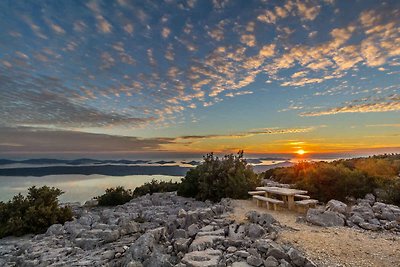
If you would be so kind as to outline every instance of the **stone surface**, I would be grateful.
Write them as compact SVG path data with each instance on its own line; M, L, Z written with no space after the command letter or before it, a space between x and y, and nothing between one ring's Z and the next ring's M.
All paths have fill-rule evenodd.
M262 258L256 256L250 255L252 256L247 257L246 261L249 265L254 266L258 266L256 267L263 265L263 261Z
M182 260L182 263L186 264L187 267L217 267L220 259L222 255L222 252L218 250L210 249L206 249L208 250L200 251L193 251L185 255Z
M220 203L202 202L177 196L176 193L163 193L139 197L125 204L114 207L98 207L74 206L75 217L73 221L49 227L46 233L27 238L15 238L12 243L7 239L0 239L0 266L128 266L132 267L151 266L176 267L203 266L275 266L278 261L286 261L294 267L293 261L297 260L294 250L289 254L291 246L282 246L271 239L278 237L279 225L270 214L251 213L251 222L245 221L239 224L234 222L226 212L231 210L229 199L223 199ZM382 210L390 210L393 214L397 211L395 207L384 206ZM396 229L396 224L382 220L385 224L389 223L387 228Z
M340 201L332 199L326 205L326 210L329 211L337 212L343 214L345 214L347 211L348 205Z
M339 226L343 226L345 225L345 221L344 216L339 213L331 211L326 211L318 209L309 209L307 212L306 218L307 222L311 223L315 225L326 227Z

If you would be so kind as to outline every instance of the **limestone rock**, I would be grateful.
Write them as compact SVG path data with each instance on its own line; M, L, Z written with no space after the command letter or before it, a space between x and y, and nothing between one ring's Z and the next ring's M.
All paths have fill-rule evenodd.
M221 251L212 249L206 249L208 250L200 251L193 251L189 253L186 254L183 258L181 262L185 264L186 264L187 267L217 267L218 265L219 260L221 259L222 253Z
M325 227L338 226L343 226L345 225L345 221L344 216L336 212L329 211L325 211L318 209L309 209L307 213L306 218L307 222L309 222L316 225Z
M332 199L326 204L326 208L324 208L328 211L339 212L337 213L345 214L347 212L347 208L348 208L346 204L340 201Z
M257 266L257 267L262 265L263 264L263 260L259 257L251 255L252 256L247 257L246 261L249 265L253 266Z
M247 235L251 238L258 238L262 237L265 233L265 232L264 228L257 224L256 224L253 223L248 226L248 233Z

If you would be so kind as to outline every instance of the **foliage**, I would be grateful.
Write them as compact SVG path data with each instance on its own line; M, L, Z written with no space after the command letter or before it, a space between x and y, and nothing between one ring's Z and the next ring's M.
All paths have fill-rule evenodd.
M143 195L156 193L169 192L177 191L179 186L179 182L172 182L172 180L168 181L169 182L162 181L158 181L154 179L151 180L153 181L149 182L148 182L143 185L134 189L133 195L134 197L138 197Z
M194 197L199 200L207 200L218 201L222 198L227 197L239 199L248 197L248 191L253 189L260 184L260 179L253 171L251 167L243 157L243 151L241 151L235 156L232 154L226 155L221 159L215 156L211 153L204 156L204 162L193 169L189 170L178 189L178 195L189 197Z
M130 201L133 197L132 191L121 186L118 186L114 188L108 188L105 190L105 194L102 195L97 197L98 203L98 205L103 206L110 206L121 205L125 203Z
M58 198L63 192L58 188L44 186L40 188L32 187L28 188L28 194L25 198L21 193L13 197L14 198L6 203L0 201L0 238L6 236L11 235L20 236L29 233L44 233L50 225L58 223L62 224L67 221L72 220L72 210L68 207L59 207Z
M382 155L365 158L358 158L334 161L329 163L327 162L301 162L291 167L283 168L278 168L269 170L262 174L262 177L271 178L282 183L295 184L296 187L309 191L311 197L324 201L332 199L344 200L348 196L352 196L357 198L362 197L367 193L373 193L378 188L382 189L385 193L383 197L385 201L396 204L400 204L400 183L397 177L400 172L400 154L391 154L389 155Z
M143 186L136 187L134 191L127 189L123 188L125 187L120 186L113 188L109 188L105 190L105 194L97 197L98 203L101 206L110 206L121 205L130 201L131 199L148 194L151 194L161 192L170 192L178 190L179 183L170 181L168 182L162 181L158 181L153 179L153 180L142 185Z

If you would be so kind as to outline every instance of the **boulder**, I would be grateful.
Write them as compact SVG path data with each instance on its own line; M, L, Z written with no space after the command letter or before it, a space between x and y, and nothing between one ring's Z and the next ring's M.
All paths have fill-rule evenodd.
M304 256L297 250L293 248L290 248L287 253L288 254L290 258L292 263L296 266L300 266L298 267L304 266L306 260Z
M256 211L250 211L246 213L246 216L250 222L255 223L256 223L265 227L277 222L273 216L267 213L265 213L261 214Z
M346 204L340 201L332 199L333 200L328 201L328 203L326 205L325 209L328 211L339 212L337 213L345 214L347 212L347 208L348 208Z
M309 209L307 212L306 218L307 222L311 223L315 225L326 227L339 226L344 226L345 224L345 220L343 215L339 213L331 211L326 211L318 209Z
M103 237L104 242L108 243L113 242L119 239L120 235L118 230L104 230L102 234L102 239Z
M278 260L283 259L289 259L288 255L285 252L282 248L274 247L273 247L269 249L266 255L267 257L271 256Z
M90 250L95 248L101 244L100 241L102 240L98 238L76 238L74 241L77 246L85 250Z
M62 235L64 233L64 229L63 225L59 224L55 224L51 225L48 229L47 228L46 235L50 236L51 235Z
M239 250L240 251L236 251L234 254L235 256L243 258L246 258L250 256L250 253L244 250Z
M371 206L375 203L376 199L374 195L370 193L366 194L364 198Z
M249 224L247 233L248 237L256 239L262 237L265 233L265 232L264 228L257 224L252 223L250 224Z
M381 226L379 225L369 223L365 222L363 222L359 224L360 227L366 230L376 231L381 229Z
M269 256L269 258L268 256L264 262L264 266L267 267L278 267L279 265L279 264L278 260L273 257L274 256Z
M256 256L250 255L251 256L247 257L246 261L249 265L253 266L257 266L257 267L262 265L263 263L263 262L262 258Z
M222 252L220 250L208 249L207 250L201 251L193 251L188 253L183 257L181 262L187 266L188 267L217 267L220 260L222 256Z
M150 257L146 260L143 262L143 266L156 267L170 267L174 266L170 261L171 256L164 254L160 253L156 251L157 252L152 253Z
M165 228L161 227L162 228L157 228L149 231L144 234L137 239L130 247L127 252L127 256L129 260L137 260L141 261L146 259L150 257L151 253L156 250L156 247L161 239L164 237L165 232Z
M208 248L212 248L215 242L224 240L224 237L220 236L212 235L208 235L204 236L200 236L195 238L189 248L189 251L200 251L204 250Z
M193 237L194 236L200 231L198 225L196 224L192 224L187 228L187 232L190 237Z
M246 229L245 225L233 223L234 224L229 225L228 234L231 239L243 239L246 234Z
M364 219L356 213L357 214L353 214L349 219L352 223L359 225L360 223L364 222Z
M84 205L86 207L93 207L98 205L98 200L96 199L93 199L86 201Z
M191 240L190 238L186 239L187 238L179 238L175 240L174 244L174 248L177 253L180 252L184 252L185 254L188 250Z
M174 232L173 236L175 237L173 238L187 238L188 236L187 232L185 231L187 230L181 229L176 229Z
M252 266L247 263L248 262L243 261L239 261L241 262L234 262L232 265L232 267L250 267Z
M351 215L356 214L365 220L369 220L374 218L375 216L375 215L372 209L369 205L370 204L365 205L360 204L353 206L351 209Z

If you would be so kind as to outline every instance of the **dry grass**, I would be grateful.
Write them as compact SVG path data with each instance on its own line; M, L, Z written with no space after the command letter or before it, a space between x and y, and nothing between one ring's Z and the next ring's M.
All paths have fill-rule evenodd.
M325 228L296 222L296 218L301 214L285 210L277 211L270 211L265 208L257 207L255 203L249 200L234 200L235 209L232 215L235 220L240 222L245 220L245 213L250 210L255 210L261 212L267 212L274 216L285 228L280 234L277 241L281 243L289 243L294 245L302 251L319 266L372 266L382 267L387 266L400 266L400 236L385 232L380 232L360 231L346 227L330 228Z

